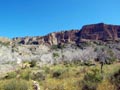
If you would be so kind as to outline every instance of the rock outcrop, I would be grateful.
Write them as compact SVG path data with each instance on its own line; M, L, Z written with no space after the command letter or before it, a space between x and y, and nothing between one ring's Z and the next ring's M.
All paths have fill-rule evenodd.
M13 41L15 43L30 45L32 44L34 45L38 45L42 44L47 45L57 45L61 43L74 43L76 44L82 41L95 40L107 41L112 40L112 41L119 40L120 36L120 26L116 25L109 25L102 23L97 23L99 24L95 24L87 25L83 26L82 29L78 30L73 30L67 31L57 32L51 33L45 36L28 37L20 38L14 38Z
M51 33L45 36L41 37L42 36L30 37L18 38L14 38L13 41L15 43L22 44L26 44L27 45L29 44L32 45L30 44L37 45L43 44L48 45L58 45L60 43L76 43L77 40L79 36L77 35L79 31L80 30L70 30L72 31L67 31L57 32Z
M96 40L108 41L109 40L118 40L120 37L120 26L114 25L108 25L103 23L99 23L99 24L88 25L84 26L83 27L80 32L80 35L81 39Z

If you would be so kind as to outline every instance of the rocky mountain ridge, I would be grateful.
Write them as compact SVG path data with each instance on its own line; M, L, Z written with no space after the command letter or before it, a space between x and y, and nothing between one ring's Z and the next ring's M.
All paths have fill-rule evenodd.
M51 33L45 36L28 37L18 38L20 37L13 38L13 42L18 44L29 45L42 45L40 44L49 45L57 45L62 43L64 44L66 43L77 44L83 41L95 40L106 41L114 41L119 40L120 36L120 26L118 25L110 25L102 23L97 23L99 24L96 24L86 25L81 28L83 29L77 30L64 31Z

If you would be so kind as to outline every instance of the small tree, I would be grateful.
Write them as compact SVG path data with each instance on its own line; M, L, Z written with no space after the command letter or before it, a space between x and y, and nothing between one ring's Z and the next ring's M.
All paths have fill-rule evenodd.
M103 49L102 50L98 55L98 59L101 65L101 73L103 73L103 67L107 59L106 51Z
M53 58L55 59L54 64L58 63L57 62L57 58L59 57L59 54L57 53L53 53Z

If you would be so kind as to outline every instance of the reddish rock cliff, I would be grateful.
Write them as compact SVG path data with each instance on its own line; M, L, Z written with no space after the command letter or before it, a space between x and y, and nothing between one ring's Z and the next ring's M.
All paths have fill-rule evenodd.
M120 26L114 25L107 25L103 23L99 23L99 24L88 25L84 26L83 27L81 30L80 36L81 34L81 39L98 40L103 40L101 41L112 40L118 40L119 37L120 39Z
M87 25L83 26L81 30L74 30L66 31L51 33L45 36L39 37L41 36L34 37L30 37L18 38L14 38L13 41L15 43L24 44L28 44L26 45L30 44L39 45L39 44L52 45L56 45L60 43L79 43L80 41L95 40L107 41L110 40L118 40L120 37L120 26L116 25L109 25L102 23L97 24Z

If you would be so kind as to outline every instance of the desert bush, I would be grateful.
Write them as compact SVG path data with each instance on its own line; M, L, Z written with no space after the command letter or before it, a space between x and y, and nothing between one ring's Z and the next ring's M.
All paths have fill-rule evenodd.
M58 48L58 46L56 45L52 45L51 48L53 50L57 50Z
M117 88L117 90L120 90L120 68L118 71L114 73L111 77L111 83L115 85Z
M59 44L58 47L60 49L64 49L65 48L65 44Z
M35 67L37 62L36 60L33 60L29 62L30 66L31 67Z
M108 49L107 52L107 57L108 55L106 62L106 64L112 64L116 59L115 55L112 49Z
M0 45L7 46L11 45L10 44L10 42L4 42L0 41Z
M53 78L57 78L60 77L61 73L62 75L62 71L58 70L60 71L57 71L53 72Z
M105 64L112 64L116 59L117 58L114 53L112 49L106 49L102 48L102 49L97 51L98 55L98 57L97 55L98 61L99 61Z
M77 45L80 49L84 49L92 44L89 42L83 42Z
M23 79L28 80L30 79L30 75L31 71L27 69L25 70L24 70L20 73L20 77Z
M19 81L15 79L13 79L11 80L6 83L5 84L3 88L5 89L3 90L28 90L28 86L29 88L27 81L23 80L19 80Z
M31 79L40 81L45 80L46 76L43 72L33 72L31 76Z
M60 45L52 45L51 48L52 50L56 50L65 48L65 45L64 45L58 44Z
M93 43L97 45L101 45L99 41L93 41Z
M60 56L59 55L58 53L53 53L53 57L55 58Z
M17 73L15 72L11 72L9 73L3 78L8 79L15 78L17 75Z
M77 65L77 66L82 65L82 64L81 60L74 60L70 62L70 64Z
M61 62L63 63L63 64L68 67L72 62L68 61L70 60L65 60Z
M86 90L96 90L97 88L98 83L100 83L101 82L103 78L102 75L101 75L99 70L97 69L92 69L92 72L87 73L84 77L83 84L83 88L81 89Z
M49 74L50 72L50 68L48 67L44 67L44 70L46 74Z
M55 78L60 78L58 79L62 78L66 78L64 76L65 73L68 73L68 69L64 68L62 69L57 69L54 71L53 72L52 77Z
M88 61L83 62L82 66L83 65L88 66L94 66L95 64L91 61L90 60Z
M85 75L85 79L88 80L92 81L93 82L97 82L95 83L101 82L103 78L100 72L100 70L95 68L95 69L90 70L92 71L92 73L88 73Z
M113 64L115 62L116 58L111 56L112 57L108 57L106 61L106 64Z

